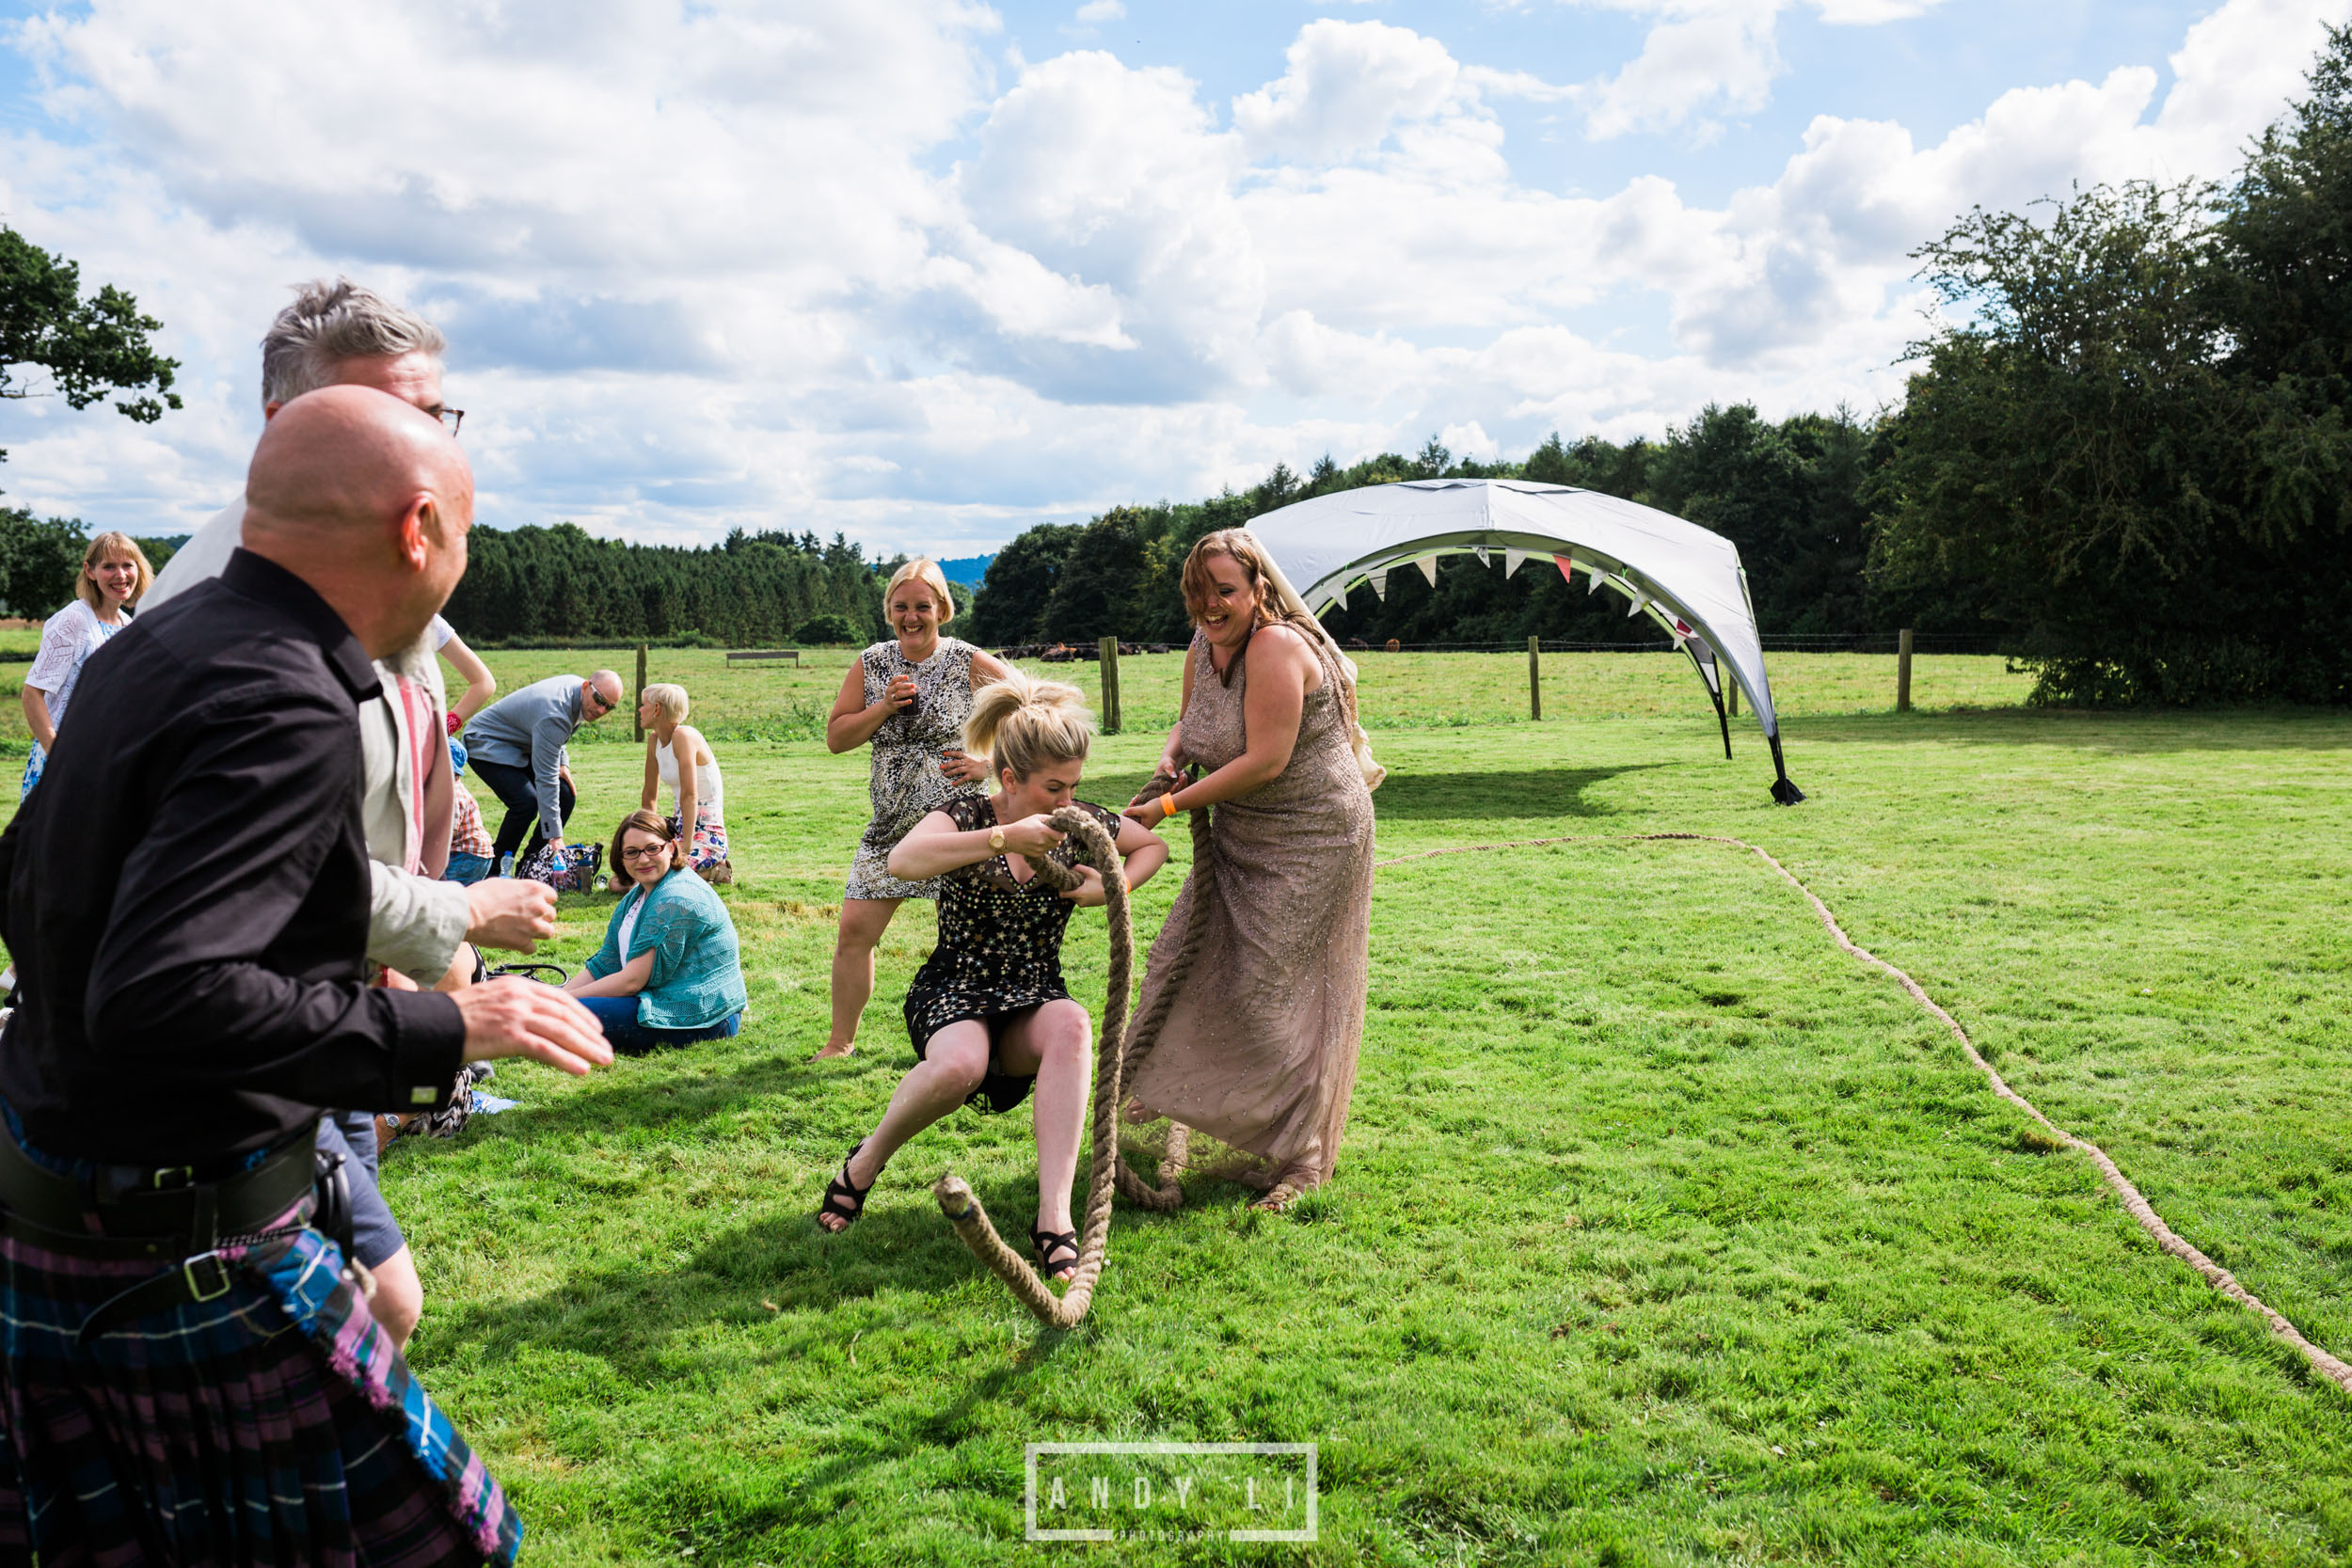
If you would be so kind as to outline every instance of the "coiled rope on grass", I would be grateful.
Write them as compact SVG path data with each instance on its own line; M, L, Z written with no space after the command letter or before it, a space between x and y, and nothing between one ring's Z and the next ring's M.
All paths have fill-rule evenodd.
M2062 1145L2087 1155L2135 1222L2167 1253L2193 1268L2214 1291L2260 1315L2272 1334L2300 1354L2314 1370L2347 1393L2352 1393L2352 1366L2310 1341L2287 1319L2241 1284L2231 1273L2173 1230L2102 1147L2058 1125L2006 1081L1977 1048L1964 1027L1906 972L1853 942L1820 897L1764 848L1732 836L1689 832L1580 835L1444 847L1376 861L1375 870L1419 860L1470 853L1571 844L1648 842L1696 842L1719 844L1751 851L1807 900L1823 927L1845 953L1894 978L1921 1007L1946 1026L1995 1094L2019 1108Z

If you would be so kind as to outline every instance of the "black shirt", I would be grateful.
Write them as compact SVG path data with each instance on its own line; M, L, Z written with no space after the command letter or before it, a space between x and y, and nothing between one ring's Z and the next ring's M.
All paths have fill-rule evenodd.
M383 1110L438 1105L461 1062L463 1022L451 997L364 985L371 879L361 820L359 705L381 692L371 660L338 615L298 577L240 549L223 573L138 618L89 657L39 785L0 838L0 932L18 969L19 1006L0 1038L0 1094L22 1118L26 1140L48 1154L125 1164L204 1164L283 1141L313 1124L321 1106Z

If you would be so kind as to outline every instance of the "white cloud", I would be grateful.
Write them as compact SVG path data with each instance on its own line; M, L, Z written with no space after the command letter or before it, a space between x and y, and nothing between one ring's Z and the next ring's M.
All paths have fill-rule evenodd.
M978 135L979 154L959 170L956 190L990 236L1035 256L1045 266L1105 290L1121 303L1127 329L1141 351L1107 362L1100 356L1028 360L1038 378L1072 397L1149 401L1209 391L1248 372L1262 290L1262 272L1232 195L1244 154L1235 135L1218 131L1186 78L1168 69L1132 70L1105 52L1071 53L1033 67L993 104Z
M993 14L952 0L808 0L785 23L755 0L721 0L663 23L625 0L364 7L114 0L20 25L62 130L0 132L0 208L17 229L137 293L186 366L187 409L151 428L47 402L0 408L8 499L160 532L201 519L235 487L259 419L253 342L291 280L345 270L420 305L452 331L451 384L493 525L558 520L645 537L710 538L736 522L961 552L1113 500L1250 483L1275 462L1417 447L1431 432L1466 455L1523 451L1548 430L1651 436L1708 402L1753 398L1772 412L1891 397L1921 303L1906 253L1974 202L2010 207L2081 181L2220 174L2291 95L2342 0L2233 0L2183 32L2169 89L2149 63L1997 94L1979 118L1923 146L1898 122L1816 117L1773 179L1705 204L1647 173L1594 195L1565 195L1515 175L1498 103L1572 103L1599 135L1748 113L1773 90L1779 0L1606 0L1652 24L1639 55L1597 82L1557 86L1534 71L1463 63L1437 38L1376 22L1311 21L1293 38L1279 77L1220 107L1183 73L1086 49L1034 62L1001 56ZM358 115L321 58L364 58L414 86L400 116ZM1827 23L1894 21L1909 0L1807 0Z
M1778 25L1794 0L1579 0L1586 6L1656 18L1640 55L1613 75L1581 85L1573 94L1586 105L1588 134L1603 141L1636 132L1663 132L1695 121L1702 139L1711 138L1721 128L1715 117L1755 114L1770 103L1772 83L1786 71L1778 47ZM1878 25L1921 15L1945 0L1808 0L1823 24L1857 26Z
M1259 90L1233 100L1233 125L1247 138L1254 158L1318 164L1343 160L1376 148L1397 123L1426 119L1455 100L1462 71L1440 42L1406 29L1375 22L1356 23L1322 20L1307 24L1287 52L1285 76Z
M1122 0L1087 0L1086 4L1079 6L1074 18L1078 24L1089 25L1122 19L1127 12Z
M1608 140L1632 132L1667 130L1708 115L1754 113L1769 102L1771 84L1783 71L1776 40L1776 20L1788 0L1598 0L1609 8L1657 16L1640 55L1613 76L1586 84L1579 96L1586 107L1588 135Z
M1822 22L1832 25L1875 25L1915 17L1941 4L1945 0L1813 0Z

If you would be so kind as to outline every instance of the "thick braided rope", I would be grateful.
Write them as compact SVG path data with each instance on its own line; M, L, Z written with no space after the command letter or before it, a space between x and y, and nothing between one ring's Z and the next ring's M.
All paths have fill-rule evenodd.
M1962 1024L1904 971L1852 942L1823 901L1767 850L1730 836L1685 832L1642 834L1576 835L1434 849L1376 862L1375 869L1418 860L1474 852L1581 843L1685 841L1721 844L1751 851L1809 902L1822 926L1840 948L1858 960L1893 977L1923 1009L1944 1023L1995 1094L2018 1107L2062 1144L2088 1156L2130 1215L2165 1252L2192 1267L2215 1291L2259 1314L2274 1335L2300 1354L2316 1370L2347 1393L2352 1393L2352 1367L2305 1338L2288 1320L2245 1288L2233 1275L2171 1229L2107 1153L2096 1144L2058 1126L2005 1080L1979 1052Z
M1053 826L1076 839L1086 858L1102 875L1110 941L1108 992L1097 1053L1091 1157L1077 1266L1058 1299L1021 1256L1002 1240L969 1185L950 1170L933 1187L935 1199L966 1245L1042 1323L1071 1327L1085 1317L1106 1256L1107 1233L1116 1185L1112 1171L1120 1164L1117 1143L1127 1016L1132 991L1134 947L1131 902L1114 840L1092 816L1073 805L1055 812ZM1027 857L1036 876L1057 891L1066 891L1079 880L1074 873L1042 857Z

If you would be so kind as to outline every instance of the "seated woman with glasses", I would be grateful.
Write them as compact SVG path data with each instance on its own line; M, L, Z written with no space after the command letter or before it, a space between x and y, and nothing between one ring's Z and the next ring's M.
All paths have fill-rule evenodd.
M736 1035L747 1002L735 928L722 898L686 866L686 847L664 817L641 809L624 818L612 842L612 857L631 883L611 916L603 946L564 986L597 1017L606 1038L616 1051L632 1053Z

